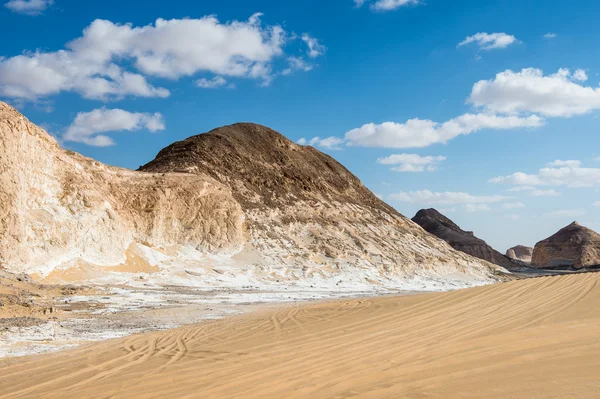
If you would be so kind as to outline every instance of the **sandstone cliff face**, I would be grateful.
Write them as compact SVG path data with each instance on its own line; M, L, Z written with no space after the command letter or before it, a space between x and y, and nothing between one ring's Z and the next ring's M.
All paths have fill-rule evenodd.
M514 247L507 250L506 256L510 259L530 264L532 262L533 248L525 246L520 245Z
M508 269L514 268L520 266L489 246L486 242L476 237L473 232L468 232L463 230L451 220L434 209L423 209L418 212L412 220L430 233L449 243L455 249L473 256L477 258L485 260Z
M575 222L562 229L552 236L536 244L534 249L532 263L534 267L543 268L557 268L572 267L578 269L588 267L600 267L600 235L592 230Z
M239 123L186 139L162 150L153 161L142 167L141 171L156 173L175 172L208 175L231 188L233 195L241 205L247 218L248 243L259 255L258 263L263 270L302 277L362 270L374 277L413 274L424 271L446 274L459 272L485 279L492 278L492 266L453 250L443 242L427 234L423 230L372 194L357 178L332 158L311 147L298 145L271 129L255 124Z
M0 102L0 266L14 272L45 273L58 266L77 261L98 265L117 265L126 261L126 251L137 243L157 247L173 245L190 245L200 250L218 252L235 252L242 246L243 214L239 205L232 196L230 190L207 176L174 173L146 174L107 166L78 154L62 150L54 139L7 104Z

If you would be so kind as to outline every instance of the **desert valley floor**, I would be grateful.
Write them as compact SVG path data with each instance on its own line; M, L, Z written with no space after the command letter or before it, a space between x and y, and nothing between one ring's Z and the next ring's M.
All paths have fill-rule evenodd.
M277 308L171 330L134 336L93 344L69 351L39 356L6 359L1 362L0 386L3 398L41 397L46 398L84 397L127 398L187 397L270 398L292 397L443 398L567 398L600 398L600 289L598 272L563 276L533 278L450 292L397 297L365 298Z

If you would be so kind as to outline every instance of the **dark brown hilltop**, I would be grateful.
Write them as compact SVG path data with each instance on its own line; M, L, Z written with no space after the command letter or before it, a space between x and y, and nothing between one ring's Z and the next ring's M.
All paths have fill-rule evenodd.
M429 235L380 199L365 187L360 180L334 159L312 147L296 144L272 129L253 123L237 123L194 136L173 144L160 151L154 160L141 167L140 171L156 173L178 172L207 175L229 187L246 214L249 242L253 248L260 248L260 256L267 265L282 265L311 274L313 270L329 269L343 271L348 266L364 268L386 274L413 272L419 270L446 272L448 267L468 271L474 260L451 250L442 242ZM488 270L489 265L476 266Z
M455 249L466 253L470 255L509 269L520 266L492 248L483 240L475 236L473 232L463 230L451 220L434 209L423 209L418 212L412 220L430 233L442 239L447 242Z
M534 267L543 268L573 268L577 269L586 268L595 268L600 267L600 235L594 231L575 222L560 230L552 236L536 244L533 254L532 263Z
M247 208L260 207L270 207L279 204L292 204L299 200L320 200L324 198L342 203L355 203L392 214L399 215L396 211L374 195L351 173L333 158L310 146L301 146L289 140L281 134L269 128L257 124L247 123L238 123L233 125L225 126L175 143L161 150L154 160L140 168L141 171L166 172L205 173L217 180L230 185L236 198Z

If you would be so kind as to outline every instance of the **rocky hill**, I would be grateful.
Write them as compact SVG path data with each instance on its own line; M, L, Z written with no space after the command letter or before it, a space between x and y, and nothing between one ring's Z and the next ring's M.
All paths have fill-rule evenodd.
M532 260L533 248L521 245L518 245L507 250L506 257L513 260L522 262L530 264Z
M247 220L247 237L249 245L258 252L263 267L297 275L321 274L325 270L340 272L363 270L374 278L395 275L409 275L427 272L446 274L458 271L469 274L489 273L489 265L454 251L442 242L427 234L372 193L350 172L331 157L309 146L298 145L272 129L251 123L238 123L195 136L173 144L162 150L153 161L144 166L139 170L153 173L176 172L208 175L231 189L234 197L241 205Z
M0 268L47 278L68 275L70 279L94 280L113 272L136 273L136 277L159 274L171 282L210 285L311 284L318 282L326 287L368 285L406 286L408 281L420 281L423 288L437 288L478 284L497 280L496 269L491 265L454 250L398 213L366 189L359 180L332 158L312 148L297 145L271 129L254 124L235 124L176 143L162 150L155 159L138 172L109 166L60 148L53 138L7 104L0 103L0 255Z
M543 268L573 268L577 269L586 268L600 267L600 235L594 231L575 222L560 230L552 236L536 244L533 253L532 263L534 267Z
M0 266L14 272L47 274L60 266L127 266L127 262L143 251L138 244L156 248L174 245L188 245L199 250L232 253L240 250L243 244L243 212L229 189L207 176L187 174L141 173L107 166L78 154L60 149L55 139L7 104L0 102L0 262Z
M509 269L520 266L515 263L491 247L483 240L476 237L473 232L463 230L451 220L434 209L423 209L418 212L412 220L428 232L440 238L448 243L456 250L461 251L470 255Z

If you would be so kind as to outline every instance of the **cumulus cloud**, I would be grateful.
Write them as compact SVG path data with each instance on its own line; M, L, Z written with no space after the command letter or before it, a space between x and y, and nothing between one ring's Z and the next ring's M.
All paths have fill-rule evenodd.
M198 80L195 81L196 86L203 88L212 89L219 88L224 86L228 83L226 79L221 76L216 76L211 79L202 78Z
M463 192L433 192L429 190L402 192L390 195L390 199L403 202L422 204L442 204L446 205L463 204L485 204L501 202L509 198L504 196L497 195L491 196L476 196Z
M474 35L466 37L463 41L458 44L458 47L464 46L473 43L477 44L481 49L486 50L499 49L503 49L517 42L517 40L515 36L504 33L493 33L489 34L484 32L479 32Z
M413 5L418 5L423 2L420 0L354 0L356 7L361 7L366 3L370 3L370 9L376 11L388 11L395 10L401 7Z
M493 183L501 183L519 186L556 186L579 187L600 187L600 168L591 168L583 167L581 161L562 161L558 160L550 164L551 166L540 169L537 174L529 174L522 172L517 172L507 176L501 176L488 180Z
M32 16L39 15L54 3L54 0L9 0L4 6L15 13L19 13Z
M598 202L594 202L593 205L595 207L600 207L600 201L596 201Z
M264 26L260 20L261 14L255 14L246 21L234 21L222 23L213 15L197 19L159 19L153 24L138 27L131 24L118 24L105 20L95 20L84 31L82 36L68 43L64 49L53 52L36 51L0 60L0 95L18 99L33 100L67 91L76 92L87 98L104 100L129 95L148 97L165 97L169 95L169 90L154 87L147 80L148 76L174 80L204 72L227 78L255 79L267 85L277 74L273 66L276 59L285 55L283 47L293 39L279 26Z
M349 145L372 147L395 148L420 148L439 143L446 143L457 136L470 134L485 129L506 129L538 127L544 125L544 120L536 115L531 115L526 117L512 116L502 116L487 114L465 114L443 123L439 123L429 120L411 119L404 123L387 122L380 124L369 123L346 133L345 137Z
M543 37L547 39L552 39L557 37L558 36L557 34L552 32L549 32L543 35Z
M519 220L520 218L520 216L516 214L508 214L510 215L505 215L505 219L514 220Z
M404 153L402 154L394 154L387 157L378 159L377 163L385 165L397 165L390 170L398 172L423 172L425 171L432 172L437 170L440 163L446 160L446 156L421 156L417 154L408 154Z
M512 192L516 192L531 191L535 190L535 187L531 186L515 186L505 191Z
M152 132L160 131L165 129L163 117L160 113L136 113L130 112L120 109L108 109L102 108L87 112L78 113L72 124L68 127L62 138L66 141L83 143L88 145L101 147L113 145L114 141L110 137L100 133L124 131L134 131L146 129Z
M344 141L342 139L333 136L325 138L321 138L317 136L309 140L302 138L297 141L298 144L303 145L309 145L315 147L319 147L328 149L333 150L340 150Z
M564 167L577 168L581 167L582 163L580 160L556 160L552 162L547 164L547 166L552 167Z
M570 209L568 210L559 210L551 212L544 214L545 217L554 218L565 218L569 217L569 218L582 216L586 214L586 210L584 209Z
M520 202L515 202L511 203L507 203L502 205L502 208L505 209L518 209L525 208L526 206L524 203Z
M289 66L280 73L283 75L288 75L295 71L299 71L298 70L307 72L312 70L313 66L306 62L303 58L291 56L287 58L287 61Z
M559 192L553 189L549 189L547 190L534 190L530 192L530 196L537 197L557 197L561 195Z
M464 204L463 207L464 211L469 213L484 212L490 211L492 210L490 206L486 204Z
M584 114L600 108L600 88L585 86L579 83L587 78L586 72L580 69L572 73L567 69L560 69L557 73L545 76L542 70L533 68L528 68L518 72L507 70L498 74L493 79L479 81L473 87L469 98L469 102L490 112L508 114L523 113L534 113L549 117L568 117Z
M301 37L302 41L304 41L308 48L307 54L312 58L316 58L322 55L326 52L326 47L319 42L319 40L305 33Z

